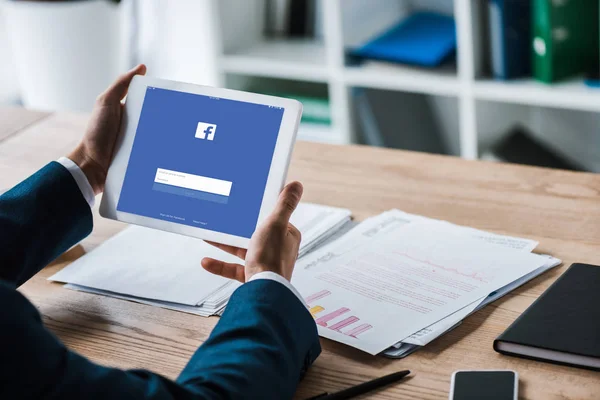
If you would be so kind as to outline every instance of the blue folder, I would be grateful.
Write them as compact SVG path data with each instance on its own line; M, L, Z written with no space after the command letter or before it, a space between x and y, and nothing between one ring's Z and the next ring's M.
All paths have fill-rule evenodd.
M351 51L351 55L360 58L372 59L432 67L438 66L456 52L456 31L454 19L448 16L430 12L418 12L408 17L392 28L359 48Z
M600 88L600 80L587 79L584 81L587 86L595 88Z
M488 0L488 5L492 62L492 72L496 79L505 80L531 75L531 2L520 0Z

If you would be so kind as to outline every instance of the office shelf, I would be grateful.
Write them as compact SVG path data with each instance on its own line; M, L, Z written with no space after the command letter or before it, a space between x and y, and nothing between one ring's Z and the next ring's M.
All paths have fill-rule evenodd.
M346 67L344 71L344 80L347 85L378 89L393 90L436 95L454 96L458 94L460 89L460 83L456 75L456 71L451 69L437 69L429 70L389 64L377 62L368 62L359 66L351 67Z
M344 136L330 126L317 124L306 123L302 123L299 128L297 138L298 140L309 141L333 144L344 144L345 142Z
M221 62L223 72L259 76L323 82L328 80L328 72L325 57L325 47L317 41L295 40L270 40L259 42L244 50L230 54L223 54Z
M474 93L477 99L556 108L590 111L600 111L600 90L588 87L583 83L582 79L575 79L550 85L542 83L530 79L510 81L498 81L488 80L475 82Z
M600 113L600 91L587 87L578 79L552 85L541 84L530 79L505 82L494 81L489 78L489 57L486 20L487 2L479 0L317 0L320 13L319 40L266 40L264 33L264 12L265 0L210 0L210 6L220 24L215 26L220 49L216 56L218 70L228 76L233 75L285 79L326 84L333 123L328 132L308 132L301 136L309 140L324 140L336 143L353 143L359 140L355 130L357 125L352 105L352 88L358 87L425 95L437 107L438 125L452 125L453 142L458 143L459 153L463 158L474 159L478 157L478 150L501 120L518 118L526 123L537 125L557 110L572 115L564 117L566 129L590 130L594 113ZM347 65L346 51L382 32L412 12L421 9L431 10L453 16L456 22L457 40L456 65L444 69L429 69L373 62L356 65ZM584 113L587 122L584 126L576 121L581 120L579 113ZM402 104L385 104L385 108L402 107Z

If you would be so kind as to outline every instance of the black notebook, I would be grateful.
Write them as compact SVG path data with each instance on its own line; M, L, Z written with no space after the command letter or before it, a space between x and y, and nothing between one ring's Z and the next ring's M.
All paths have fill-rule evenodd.
M561 277L538 298L507 330L494 341L494 349L500 353L573 366L600 370L600 266L581 264L573 264Z

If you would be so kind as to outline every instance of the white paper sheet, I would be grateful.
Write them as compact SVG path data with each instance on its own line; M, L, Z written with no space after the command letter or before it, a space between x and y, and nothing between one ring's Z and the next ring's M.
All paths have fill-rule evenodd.
M560 265L561 260L554 258L550 258L545 265L511 283L487 296L477 300L460 310L459 310L434 324L425 328L394 345L396 348L402 343L413 344L423 346L434 340L453 326L477 310L494 301L554 267Z
M123 298L130 296L132 301L144 302L148 304L161 305L167 304L171 309L176 304L190 307L194 307L211 300L211 296L225 285L231 284L229 280L209 273L202 268L200 263L203 257L210 257L229 262L243 263L243 261L198 239L137 226L132 226L111 238L90 253L85 255L48 279L78 285L78 290L94 289L96 293ZM303 234L301 248L312 245L342 229L344 224L350 221L350 210L302 202L292 216L291 220ZM210 311L210 303L204 306ZM196 313L206 313L203 309Z
M383 354L393 358L399 358L407 354L405 349L410 348L406 345L422 347L441 336L459 324L466 317L512 291L545 272L561 264L561 260L557 259L553 257L549 257L547 264L496 291L484 298L479 299L434 324L423 329L395 344L391 348L386 350ZM404 349L404 351L399 350Z
M369 246L343 243L343 252L331 251L314 259L300 261L292 282L305 297L317 321L320 335L352 346L375 355L397 342L398 338L406 337L438 321L545 264L543 257L486 243L479 238L471 238L469 231L462 231L454 226L422 219L418 222L407 223L401 228L391 229L397 222L376 225L367 231L387 231L384 238L369 242ZM396 213L396 221L402 217Z
M129 296L194 306L200 303L212 293L227 284L229 280L205 271L200 264L203 257L213 257L229 262L241 262L238 258L214 247L201 240L138 226L132 226L108 240L102 245L72 263L54 275L48 280L70 283Z
M367 246L376 241L383 240L386 236L406 227L409 223L420 222L436 222L466 233L471 237L500 246L512 248L526 252L531 252L539 243L533 240L501 235L461 226L444 221L432 219L394 209L366 219L345 235L337 240L327 244L317 251L307 255L303 259L302 268L306 270L299 273L317 270L322 264L342 255L358 246ZM297 264L295 272L299 270Z
M290 222L300 230L302 234L302 240L299 252L300 257L316 247L324 240L334 234L350 221L351 215L351 211L347 209L326 206L308 203L301 203L291 216Z
M101 290L73 284L65 284L65 288L79 291L101 295L139 303L186 313L207 317L220 314L225 307L230 296L241 284L233 281L230 284L225 286L213 295L219 297L221 300L210 306L190 306L181 304L138 298L105 291Z
M552 258L547 264L528 274L521 278L494 292L488 296L475 302L431 326L415 334L408 338L403 340L403 342L423 346L434 340L464 318L476 311L495 301L501 297L507 294L550 269L562 264L560 259Z

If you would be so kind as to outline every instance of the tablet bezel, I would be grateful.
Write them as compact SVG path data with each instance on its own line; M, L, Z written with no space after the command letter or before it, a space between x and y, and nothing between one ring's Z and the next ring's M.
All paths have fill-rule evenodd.
M100 215L106 218L166 231L247 249L250 239L243 237L125 212L116 210L118 203L131 153L146 92L147 86L176 91L283 108L284 112L276 143L257 222L257 227L273 210L285 181L302 112L302 104L295 100L214 87L203 86L143 76L135 76L130 85L125 105L121 126L112 161L108 173L100 207Z

